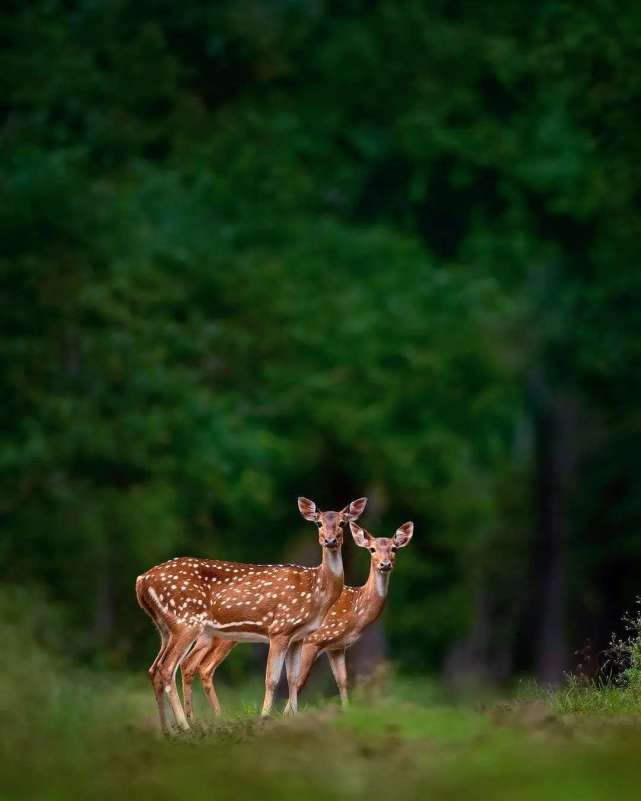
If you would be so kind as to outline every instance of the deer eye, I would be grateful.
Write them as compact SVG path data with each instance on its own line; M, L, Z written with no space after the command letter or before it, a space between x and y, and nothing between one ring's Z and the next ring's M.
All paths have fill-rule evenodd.
M376 548L372 547L370 549L369 547L369 551L372 553L375 553L375 549Z
M322 527L322 522L320 521L316 521L316 525L317 525L319 529L320 528Z
M392 552L395 553L397 552L397 548L396 546L392 546L391 549Z

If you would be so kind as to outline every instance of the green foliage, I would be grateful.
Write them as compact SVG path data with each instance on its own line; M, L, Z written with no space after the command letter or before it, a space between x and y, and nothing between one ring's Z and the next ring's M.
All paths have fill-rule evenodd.
M608 649L604 652L604 659L598 670L596 677L578 673L567 674L560 688L544 691L534 683L524 687L519 694L520 698L530 700L543 696L557 710L562 713L601 715L613 715L638 714L639 706L641 702L641 616L638 610L634 613L623 615L623 622L626 634L622 636L612 635ZM637 599L637 607L641 602Z
M638 713L639 703L639 694L632 688L621 686L617 686L609 682L589 680L575 675L569 675L561 688L546 695L552 708L563 714L606 716L634 715Z
M624 615L623 620L626 632L624 637L613 636L608 651L608 661L606 665L614 675L615 680L632 694L639 695L641 688L641 599L637 599L637 608L634 613Z
M374 500L371 526L382 534L412 516L418 533L394 580L389 625L395 657L414 668L434 667L475 618L479 587L492 586L504 615L525 616L532 538L532 421L526 388L532 376L543 376L550 397L572 396L580 413L579 477L570 490L570 609L603 616L630 591L634 575L624 567L638 555L639 485L638 354L639 147L636 113L641 87L637 44L641 15L629 4L594 1L576 10L555 2L485 8L478 4L375 3L206 2L11 2L0 16L0 78L5 116L0 164L4 203L0 209L1 337L0 555L11 579L43 582L70 611L74 650L117 666L132 658L147 624L132 601L135 575L153 563L180 552L264 561L291 555L312 534L297 517L294 501L303 492L329 507L368 492ZM617 542L621 596L606 602L601 566ZM515 621L503 636L517 640ZM349 577L361 581L363 564Z

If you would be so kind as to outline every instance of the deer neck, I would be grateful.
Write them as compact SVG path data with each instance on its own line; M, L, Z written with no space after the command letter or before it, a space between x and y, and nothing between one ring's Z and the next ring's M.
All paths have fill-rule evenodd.
M317 580L317 596L321 605L329 608L338 598L344 585L344 578L342 556L340 549L330 550L327 548L323 548L322 562L318 569Z
M387 597L389 585L390 573L380 573L371 562L368 579L362 590L365 600L365 607L368 611L367 617L371 621L375 619L382 613Z

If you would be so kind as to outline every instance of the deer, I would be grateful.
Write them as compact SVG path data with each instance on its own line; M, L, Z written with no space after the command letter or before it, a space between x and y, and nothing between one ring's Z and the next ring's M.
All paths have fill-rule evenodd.
M293 667L299 665L303 638L320 626L326 614L340 595L344 584L342 556L343 525L358 519L365 509L367 498L358 498L339 511L321 511L313 501L300 496L297 506L303 517L317 525L322 555L321 563L315 567L287 564L252 564L188 557L176 557L150 569L136 579L136 594L139 605L149 616L160 633L161 647L148 671L158 708L162 733L171 734L173 729L171 718L179 730L187 731L190 727L174 682L176 671L191 650L202 653L213 638L237 642L266 642L269 646L265 677L265 692L261 715L269 716L286 655ZM295 699L289 711L296 711Z
M321 626L305 637L300 654L288 655L286 666L290 697L284 713L291 714L296 710L298 694L304 686L315 661L323 653L327 653L331 669L338 687L342 706L348 706L348 688L345 650L359 640L365 629L381 616L387 599L390 578L398 549L406 547L412 539L414 526L411 521L399 526L392 538L376 537L350 520L350 528L355 544L370 551L370 571L366 583L359 587L345 585L338 599L328 612ZM197 672L215 713L220 715L221 709L213 683L213 674L235 645L235 641L218 639L214 637L199 651L195 650L182 668L184 697L191 716L191 684Z

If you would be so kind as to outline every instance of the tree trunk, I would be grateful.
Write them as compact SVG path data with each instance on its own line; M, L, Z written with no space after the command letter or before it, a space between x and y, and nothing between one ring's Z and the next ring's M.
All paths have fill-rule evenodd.
M537 678L546 683L557 684L568 666L568 651L565 628L566 572L565 556L567 535L566 503L569 479L573 468L573 445L576 415L575 406L571 399L560 395L552 395L541 371L530 376L529 394L534 426L535 448L535 488L536 520L535 524L533 594L534 646L533 665Z

